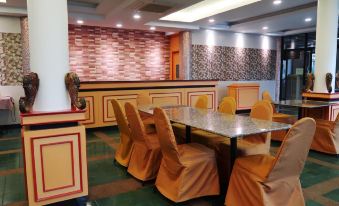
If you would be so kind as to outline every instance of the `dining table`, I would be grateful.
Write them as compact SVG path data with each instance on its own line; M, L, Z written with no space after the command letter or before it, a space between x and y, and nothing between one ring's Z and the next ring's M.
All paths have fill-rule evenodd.
M170 121L176 123L182 124L186 126L186 141L187 143L191 142L191 130L194 128L202 130L219 135L230 139L230 154L231 170L232 170L237 154L237 140L248 135L256 134L289 129L292 125L287 124L263 120L253 118L243 115L231 115L207 109L201 109L180 105L172 105L168 106L158 106L165 111ZM152 105L148 105L144 106L138 107L139 111L153 116L153 111L156 106Z

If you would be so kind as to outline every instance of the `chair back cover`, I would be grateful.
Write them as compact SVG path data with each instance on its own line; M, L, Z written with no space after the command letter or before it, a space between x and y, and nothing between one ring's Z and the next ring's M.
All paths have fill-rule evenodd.
M146 131L143 123L139 114L139 113L134 105L129 102L128 101L125 105L125 111L131 130L131 136L134 142L144 142L147 146L151 145L147 142L146 134Z
M152 100L148 92L143 92L139 94L138 94L136 99L138 107L139 106L146 106L152 104Z
M128 136L129 138L131 134L130 128L129 128L127 120L124 114L123 115L123 110L120 104L116 99L112 99L111 102L111 103L113 107L114 112L118 126L119 130L120 133Z
M285 137L276 156L276 158L271 171L268 177L267 181L281 180L289 178L299 178L300 175L303 169L313 138L315 132L316 126L314 119L310 118L303 118L295 123L289 131Z
M264 92L263 90L262 96L262 100L267 100L265 101L273 102L273 100L269 92L270 91L265 90Z
M236 109L236 102L234 98L232 97L224 97L220 105L219 106L219 112L220 112L228 114L235 115Z
M194 107L196 108L203 109L208 109L208 96L206 95L202 95L200 96L199 96L196 102Z
M253 118L265 120L272 121L273 111L273 109L271 103L267 101L263 100L264 101L258 101L252 108L250 113L250 117Z
M163 109L159 108L155 108L154 111L154 119L156 127L156 130L158 134L160 146L163 156L163 160L167 167L171 173L176 174L184 167L180 161L180 156L177 145L175 137L169 120L166 114Z

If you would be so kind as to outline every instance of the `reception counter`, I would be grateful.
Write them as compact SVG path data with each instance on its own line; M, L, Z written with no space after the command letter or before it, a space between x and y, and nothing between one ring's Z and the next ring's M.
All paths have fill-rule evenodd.
M192 81L188 80L186 81L177 80L173 81L122 81L100 82L81 82L80 91L80 97L84 97L87 103L86 112L86 120L82 122L87 128L103 127L106 126L116 125L116 121L112 107L109 100L116 99L121 103L130 102L136 105L136 101L137 95L144 92L148 92L150 94L153 104L157 105L176 104L192 106L200 95L207 95L209 98L208 108L215 110L217 107L217 94L216 89L217 81Z

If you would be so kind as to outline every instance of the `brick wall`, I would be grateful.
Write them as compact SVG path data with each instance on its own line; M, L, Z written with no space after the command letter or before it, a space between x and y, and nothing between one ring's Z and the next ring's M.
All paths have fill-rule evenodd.
M69 25L70 68L77 73L82 81L91 81L102 80L106 81L119 80L162 80L169 79L169 39L163 32L153 32L99 27L85 26Z

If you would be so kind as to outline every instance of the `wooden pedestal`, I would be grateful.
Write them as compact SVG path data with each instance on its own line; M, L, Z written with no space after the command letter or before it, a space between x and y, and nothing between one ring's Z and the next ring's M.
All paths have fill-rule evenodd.
M78 121L86 119L84 111L63 111L65 112L21 114L22 134L23 148L25 164L25 173L27 194L29 205L44 205L84 196L88 196L88 186L86 148L86 138L85 127L78 124Z

